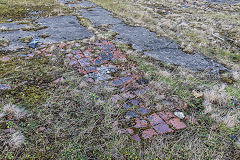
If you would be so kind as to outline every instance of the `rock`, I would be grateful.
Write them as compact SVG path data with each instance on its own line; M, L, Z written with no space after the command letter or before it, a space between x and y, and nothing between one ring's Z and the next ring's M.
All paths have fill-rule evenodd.
M184 119L185 117L184 113L182 112L174 112L174 115L181 119Z
M10 90L11 88L9 85L5 84L0 84L0 91L3 90Z

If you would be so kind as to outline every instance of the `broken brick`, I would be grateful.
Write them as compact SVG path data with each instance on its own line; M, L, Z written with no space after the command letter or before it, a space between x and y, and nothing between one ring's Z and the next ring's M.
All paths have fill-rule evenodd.
M154 130L155 129L149 128L151 129L144 130L142 133L142 137L145 139L149 139L153 137L154 135L158 135L157 134Z
M181 119L178 118L174 118L170 120L169 119L169 123L176 129L183 129L187 127L185 123L179 120Z
M148 116L148 120L149 120L151 125L155 125L165 122L155 113L153 114Z

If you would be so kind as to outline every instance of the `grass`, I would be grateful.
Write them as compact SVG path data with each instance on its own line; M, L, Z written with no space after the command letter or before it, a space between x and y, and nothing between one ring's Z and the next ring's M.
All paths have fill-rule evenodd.
M205 73L196 73L174 66L161 63L131 49L128 45L118 43L114 44L128 55L128 63L136 63L135 72L144 71L144 77L150 81L151 90L141 96L146 104L151 104L158 110L168 107L161 105L163 95L167 99L186 102L188 106L184 113L187 117L186 121L188 128L168 135L156 136L150 141L136 142L129 136L118 131L128 127L130 123L123 120L124 111L120 106L122 102L114 104L110 101L111 96L119 92L116 88L105 88L85 82L78 72L68 66L65 57L72 49L80 49L87 48L89 40L66 42L68 46L77 43L81 44L68 49L64 48L64 51L58 50L53 50L53 56L48 57L41 55L31 59L19 58L17 54L28 54L35 51L30 49L0 55L0 59L6 56L10 57L9 61L4 62L0 61L0 84L8 84L12 87L9 91L0 92L0 159L126 159L232 159L239 159L239 147L235 137L239 137L239 129L240 111L231 99L234 98L239 101L240 89L240 81L238 72L212 76ZM94 28L88 20L79 18L80 22L98 34L90 40L95 40L101 37L114 38L113 33L98 28ZM112 0L100 0L101 4L117 13L124 5L124 12L129 12L128 7L129 2L120 3ZM144 19L139 8L135 10L139 24ZM188 36L197 41L194 33ZM222 15L219 20L227 18ZM35 3L44 5L41 1ZM53 82L58 78L59 82ZM7 129L13 129L12 133Z
M63 9L62 8L56 0L11 0L1 0L0 3L0 22L8 22L9 19L11 19L11 21L22 20L25 18L33 16L35 16L31 14L35 12L38 13L35 15L40 16L53 16L59 14L60 11L61 13Z

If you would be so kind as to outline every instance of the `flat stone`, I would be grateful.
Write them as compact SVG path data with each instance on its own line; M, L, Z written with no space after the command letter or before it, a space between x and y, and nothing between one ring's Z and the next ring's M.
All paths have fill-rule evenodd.
M137 108L137 110L141 115L145 115L151 112L149 111L151 110L141 107L139 108Z
M142 132L142 135L143 139L151 139L154 135L158 135L157 134L154 130L155 129L149 128L151 129L147 129Z
M153 114L148 116L148 120L149 120L151 125L155 125L165 122L155 113Z
M132 137L134 140L140 142L138 141L142 141L141 140L138 134L133 135Z
M138 113L134 111L128 111L125 116L127 119L134 118L135 118L139 117Z
M178 118L174 118L170 120L169 119L169 123L176 129L183 129L187 127L185 123L180 121L180 119Z
M148 126L148 122L146 120L137 118L135 121L137 123L133 126L136 128L146 128Z
M153 127L156 131L158 134L172 133L174 131L170 128L169 127L166 123L162 123L160 124L159 124Z

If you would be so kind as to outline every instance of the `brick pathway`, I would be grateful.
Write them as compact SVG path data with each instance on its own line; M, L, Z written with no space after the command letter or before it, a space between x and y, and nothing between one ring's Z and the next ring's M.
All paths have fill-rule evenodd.
M138 70L135 63L129 60L128 56L119 49L115 47L111 41L101 40L89 44L82 50L73 48L81 48L79 43L70 45L62 43L58 45L56 49L66 52L65 59L71 67L79 72L85 79L88 82L96 85L100 83L104 86L113 86L119 88L119 94L112 95L111 99L112 103L121 103L121 107L125 112L123 118L131 124L128 128L124 128L119 132L129 134L134 140L139 141L149 139L156 135L168 134L187 127L185 123L173 114L170 110L156 111L156 109L151 109L151 106L147 106L139 95L151 90L149 84L149 80L143 77L144 73ZM34 53L40 53L50 57L52 53L58 53L53 51L53 45L49 45ZM184 108L182 104L174 106L171 110L179 111L183 111Z

